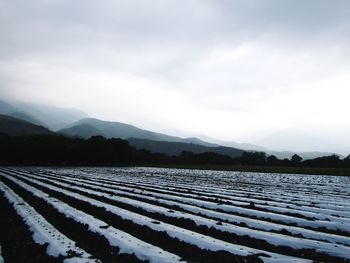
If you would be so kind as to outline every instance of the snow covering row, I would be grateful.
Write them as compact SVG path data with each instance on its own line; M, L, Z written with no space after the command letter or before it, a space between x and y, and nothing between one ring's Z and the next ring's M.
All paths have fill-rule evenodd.
M79 194L61 189L61 188L52 186L42 183L35 179L29 179L31 181L55 191L58 191L68 196L87 202L96 207L103 207L108 211L126 220L130 220L135 224L148 227L157 232L166 232L170 237L179 239L179 240L198 247L202 249L206 249L210 251L226 251L235 255L243 256L258 255L265 262L309 262L309 260L302 259L283 255L233 244L217 239L178 227L166 223L160 222L155 223L154 219L134 213L130 211L110 205L88 197L83 196ZM61 202L57 202L58 200L48 196L47 194L21 181L9 176L4 175L9 179L13 181L22 187L49 203L62 213L63 213L77 220L82 220L81 211L74 209L66 204ZM95 225L96 218L85 219L87 217L92 217L84 213L83 222L85 223L89 223L89 227ZM139 251L133 246L132 251L137 255L136 251L141 253L145 251L144 249ZM95 226L94 230L101 231L105 230ZM111 227L109 227L107 232L111 233ZM173 258L167 254L167 263L169 258ZM118 247L122 247L120 243L117 243ZM152 262L158 262L153 259L152 257ZM159 255L156 252L154 256Z
M308 199L308 193L302 193L302 200L300 197L301 192L294 193L293 195L289 195L287 190L280 191L278 188L274 189L273 194L267 194L266 192L259 194L260 189L253 186L243 190L231 189L220 188L211 186L206 186L195 184L183 184L180 179L178 182L160 182L158 177L154 180L148 178L143 175L139 175L136 177L114 176L113 180L107 176L102 178L95 174L82 175L76 174L73 176L86 179L113 184L125 184L131 186L143 186L160 191L164 189L177 191L182 190L189 191L203 197L207 195L218 195L218 198L248 202L253 202L257 204L263 204L265 208L276 206L290 209L291 208L294 210L290 212L306 211L315 212L319 214L333 215L337 216L350 217L350 203L346 195L339 195L336 199L327 197L323 201L324 193L312 199ZM56 173L51 173L52 175Z
M212 202L213 201L206 201L197 199L196 196L185 197L189 195L178 196L180 195L174 195L174 193L165 191L167 193L160 193L148 190L131 188L126 186L121 186L113 186L113 188L123 190L128 190L132 189L133 192L141 194L179 202L213 210L226 212L231 213L236 213L240 215L260 218L270 220L277 221L282 224L291 225L295 224L300 227L305 227L317 229L318 228L325 228L331 230L349 232L350 234L350 222L345 218L338 218L332 221L330 219L326 220L326 219L320 220L322 219L309 220L305 218L300 218L288 215L281 214L277 214L272 212L262 211L249 208ZM111 184L105 183L107 184L101 186L106 186Z
M77 190L90 194L105 198L142 209L148 212L161 214L169 217L187 219L195 222L196 226L205 226L216 229L220 231L262 240L275 246L283 245L295 249L313 249L318 252L327 254L333 256L341 257L350 259L350 247L324 242L302 238L291 237L285 235L250 229L245 227L236 226L228 223L222 223L218 224L218 221L191 214L165 208L129 198L117 196L112 196L109 194L102 192L104 187L91 187L95 190L89 190L83 187L71 186L70 184L52 180L56 184L71 189L71 193ZM331 235L329 236L338 242L340 238L346 244L350 245L350 238L342 237L335 239L340 236ZM50 185L42 184L43 186L50 187Z
M90 183L86 183L84 180L71 178L66 180L61 177L59 181L65 181L66 184L60 182L51 177L36 175L37 176L31 175L33 177L53 180L56 184L91 193L97 194L96 190L99 191L107 191L116 195L130 196L129 197L131 205L139 204L143 203L135 200L132 198L140 198L159 203L161 205L176 206L181 208L181 209L193 214L201 215L218 220L225 220L231 223L236 224L244 223L251 228L266 231L281 231L286 230L292 234L306 238L323 241L348 245L350 245L350 240L348 237L316 231L293 226L289 226L281 224L273 223L255 219L224 213L192 205L184 204L180 202L161 199L157 196L146 196L144 191L137 190L133 190L133 193L112 189L108 186L98 185ZM71 186L72 182L78 183L79 186L88 187L95 191L87 191L81 188ZM114 197L115 200L122 202L127 199L120 197ZM270 233L265 237L269 239ZM106 198L111 198L108 194ZM155 206L160 210L160 206ZM170 216L175 216L172 212ZM182 213L183 216L186 213Z
M141 260L147 260L150 262L158 263L165 262L180 262L181 258L176 255L172 254L157 247L142 241L132 236L125 232L111 226L107 223L81 211L76 209L61 201L48 195L40 190L29 185L17 179L7 176L6 177L25 189L54 207L58 211L67 217L72 219L79 223L88 225L90 231L91 231L105 237L109 241L110 245L119 249L119 253L134 254Z
M189 171L182 176L180 172L171 170L139 168L134 169L94 168L68 169L33 168L1 168L0 176L4 176L51 205L58 211L66 216L89 226L89 230L105 237L111 245L120 249L120 253L134 253L139 259L154 262L176 262L181 261L180 257L138 239L125 232L115 228L102 221L55 198L24 182L24 179L43 187L89 204L97 208L101 208L123 219L132 221L135 225L144 226L156 232L164 232L170 237L205 250L214 251L222 250L238 256L258 255L264 262L302 262L307 260L231 243L154 219L153 214L161 215L180 223L180 219L190 220L199 227L203 226L220 232L263 241L275 247L284 246L294 250L313 250L318 253L350 260L350 202L346 197L349 192L348 183L342 188L337 180L329 181L330 189L326 186L327 181L321 179L317 182L312 181L307 185L296 182L293 184L283 177L276 184L273 178L264 178L252 175L252 183L237 176L234 183L231 178L223 173L217 178L223 181L212 180L207 173L199 174L199 179ZM118 203L142 210L141 214L119 207ZM114 205L97 200L110 200Z
M33 234L33 238L34 242L41 245L48 244L46 253L51 256L56 257L62 256L65 257L65 262L82 262L82 258L84 262L99 262L94 259L88 253L76 246L75 242L71 240L61 233L56 229L39 214L28 204L20 197L16 194L9 188L0 181L0 190L4 195L7 200L12 204L17 213L23 220ZM74 257L70 257L70 255L74 254Z

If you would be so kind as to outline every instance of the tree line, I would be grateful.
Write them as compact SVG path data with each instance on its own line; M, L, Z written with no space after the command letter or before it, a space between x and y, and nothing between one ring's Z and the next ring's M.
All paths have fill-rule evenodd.
M232 157L212 152L199 153L183 152L178 156L171 156L159 153L155 153L145 150L139 150L129 145L128 141L114 138L108 139L101 136L94 136L89 139L71 138L62 136L48 135L16 136L11 136L0 133L0 165L51 165L55 166L68 165L102 165L100 166L119 165L185 164L198 165L196 164L214 165L238 165L257 166L324 167L330 168L337 167L350 167L350 155L342 160L336 155L321 157L309 160L302 160L301 156L295 155L290 159L278 159L275 155L268 156L263 152L244 152L240 157Z

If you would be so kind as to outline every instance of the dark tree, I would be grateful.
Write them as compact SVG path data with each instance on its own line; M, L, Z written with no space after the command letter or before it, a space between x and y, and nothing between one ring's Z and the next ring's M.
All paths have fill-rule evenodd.
M292 163L295 164L300 164L303 159L303 158L296 154L294 154L291 158Z
M245 152L238 158L238 162L241 164L246 165L265 165L267 157L266 158L266 153L262 152Z
M343 166L343 162L337 155L333 154L334 155L316 158L311 160L307 160L303 162L303 165L309 167L329 167L333 168L337 167L341 167Z
M54 135L9 136L4 134L0 134L0 165L98 165L102 166L111 165L115 166L120 165L169 164L184 164L227 165L237 164L246 165L292 166L315 167L350 167L350 155L342 160L336 155L327 156L303 161L300 156L295 155L290 159L279 160L274 155L267 157L264 152L245 152L239 157L233 158L229 156L212 152L195 153L188 151L183 152L178 156L175 155L171 156L164 154L152 152L144 150L139 150L129 145L128 141L116 138L108 139L101 136L94 136L87 140Z
M266 164L270 166L277 166L281 165L281 160L279 160L275 155L272 155L268 156L266 160Z
M183 151L178 158L180 163L195 164L232 164L234 163L234 159L229 156L216 153L212 152L207 152L196 154L192 152L187 151Z
M343 163L345 167L350 167L350 155L348 155L345 159L344 157Z

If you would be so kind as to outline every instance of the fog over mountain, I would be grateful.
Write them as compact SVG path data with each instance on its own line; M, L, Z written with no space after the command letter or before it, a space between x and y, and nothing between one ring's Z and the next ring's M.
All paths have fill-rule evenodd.
M350 102L350 2L345 0L328 1L324 0L297 1L259 0L236 1L192 0L181 2L173 0L127 1L82 1L5 0L0 2L0 100L30 102L23 105L14 105L17 111L9 110L19 118L33 119L56 131L78 120L89 117L134 125L140 128L177 137L193 137L199 134L226 142L253 144L271 150L314 151L337 152L346 155L350 153ZM65 115L55 114L55 109L42 106L40 110L34 110L31 103L67 108ZM97 132L92 128L84 128L87 134Z
M17 136L24 135L50 134L63 136L71 138L81 138L88 139L93 136L102 136L106 138L120 138L128 140L131 145L137 148L165 154L178 155L183 151L191 151L195 153L213 152L226 155L233 157L239 156L244 151L257 152L255 151L264 152L268 155L274 155L280 159L289 159L296 153L304 159L309 159L336 154L342 158L345 157L337 152L307 151L301 152L297 150L293 151L287 151L284 149L278 151L250 143L241 143L230 141L224 141L205 136L191 137L183 137L173 136L139 128L135 126L125 123L105 121L94 118L85 118L86 114L78 109L69 109L52 106L31 103L29 108L31 111L31 115L20 106L29 104L21 102L14 103L16 107L11 104L4 101L0 101L0 115L2 116L0 133ZM78 118L79 116L84 118L72 122L67 125L67 121ZM52 125L56 127L65 127L53 132ZM278 141L272 140L275 145L279 145ZM42 121L44 119L49 120L48 124ZM44 116L43 109L46 109ZM51 126L51 132L48 127ZM295 147L292 144L291 148Z
M84 112L78 109L70 108L64 108L51 105L24 102L16 101L8 102L0 100L0 114L4 114L20 119L30 122L34 124L44 126L54 131L60 130L73 122L80 120L84 118L88 117Z

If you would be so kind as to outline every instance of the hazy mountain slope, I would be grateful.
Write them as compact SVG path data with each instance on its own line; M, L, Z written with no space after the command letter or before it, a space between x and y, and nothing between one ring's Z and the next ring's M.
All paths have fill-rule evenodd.
M42 126L46 126L46 124L38 119L23 111L21 111L10 103L4 101L0 101L0 114L6 115L19 119L30 122L36 125Z
M59 132L64 132L71 128L76 126L80 126L80 129L74 129L75 132L80 130L82 124L88 125L95 128L96 130L100 131L99 135L102 135L108 138L113 138L111 137L127 139L128 138L135 138L146 139L156 141L161 141L180 142L201 144L207 146L215 146L215 145L202 141L196 138L182 138L163 134L142 129L136 127L132 125L127 124L118 122L114 122L104 121L98 119L92 118L86 118L73 123L64 129ZM85 132L82 129L81 132ZM74 135L80 135L79 133Z
M9 114L16 112L17 110L14 106L4 101L0 101L0 114L8 115Z
M92 136L100 135L104 136L103 132L88 124L80 124L82 125L77 125L72 127L60 130L59 132L65 135L81 137L86 139L91 137Z
M4 133L10 135L16 136L23 135L43 135L54 134L54 133L44 127L32 124L32 123L18 119L5 115L0 115L0 133Z
M269 155L275 155L277 158L282 159L286 159L284 158L290 159L294 154L298 154L300 156L304 159L311 159L319 157L328 156L333 154L337 154L341 157L344 157L343 156L337 153L328 152L308 151L303 152L297 151L291 151L285 150L287 151L280 150L282 151L273 150L263 146L254 144L246 143L241 143L229 141L223 141L215 139L210 137L204 136L199 136L200 138L209 142L215 143L219 145L236 148L248 151L259 151L267 153ZM279 148L281 147L276 147Z
M247 143L240 143L232 141L226 141L220 140L205 136L201 135L202 136L197 136L201 139L210 143L223 146L236 148L249 151L249 150L254 151L264 151L269 150L266 148L258 145Z
M332 155L334 152L310 151L299 151L306 142L314 144L314 150L330 143L305 133L293 130L284 130L258 141L259 145L247 143L239 143L231 141L224 141L204 136L185 138L176 137L141 129L131 125L117 122L111 122L90 118L85 118L88 116L83 112L76 109L66 109L52 106L29 103L16 102L10 103L4 101L0 101L0 114L11 116L31 123L36 125L43 126L55 131L62 129L61 132L70 136L78 136L84 138L88 138L95 135L101 135L108 138L113 137L117 137L126 139L131 137L156 141L163 141L195 144L210 147L224 146L249 151L263 151L270 155L274 155L280 159L289 158L295 154L299 155L304 159L311 159L319 157ZM344 156L335 153L341 157Z
M19 103L17 102L12 104L17 108L17 111L25 112L27 114L33 117L43 123L47 125L48 128L55 131L63 128L69 124L76 121L88 117L85 113L79 110L75 109L69 109L52 106L30 103Z
M47 125L34 117L24 112L21 112L17 111L7 115L9 115L9 116L26 121L36 125L42 126L46 127Z
M318 151L322 152L322 149L327 148L333 148L330 147L332 143L319 137L314 134L307 133L299 130L289 129L285 129L271 134L257 141L257 143L275 151L282 151L305 152L314 152Z
M181 142L185 142L190 143L202 145L210 147L213 147L222 146L214 143L212 143L208 142L195 137L190 137L192 138L185 138L181 139Z
M152 152L165 153L171 155L179 155L183 151L190 151L194 153L215 152L221 154L228 155L232 157L240 156L243 152L242 150L234 148L226 147L218 146L220 147L209 147L201 145L196 144L176 142L156 141L149 140L143 139L132 138L128 138L129 144L139 149L143 149L148 150Z

